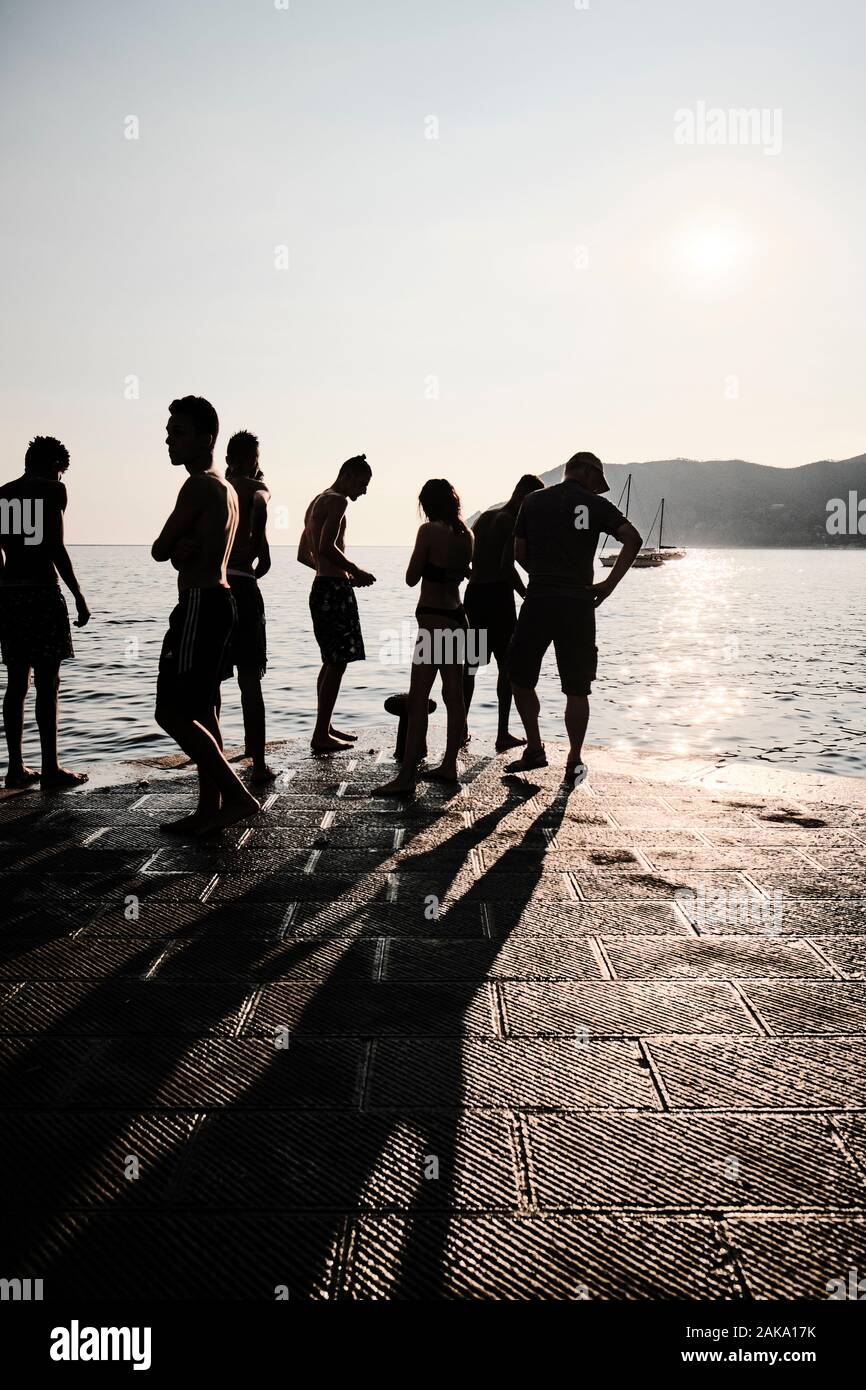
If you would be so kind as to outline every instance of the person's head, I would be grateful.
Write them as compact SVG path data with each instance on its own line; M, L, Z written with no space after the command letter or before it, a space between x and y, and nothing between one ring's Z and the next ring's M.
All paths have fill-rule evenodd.
M337 479L337 487L348 497L353 501L366 494L372 474L372 470L366 459L366 455L361 454L345 461L340 468Z
M25 454L25 473L45 479L57 480L67 469L70 461L68 450L58 439L48 436L36 436L30 443Z
M169 407L169 418L166 429L166 441L170 460L173 466L204 467L210 466L219 428L218 416L212 404L203 397L189 395L172 401Z
M564 479L572 481L576 481L588 491L598 494L609 493L610 488L604 473L603 466L597 456L589 452L578 452L571 457L564 466Z
M544 489L544 484L540 478L535 475L525 474L520 479L514 489L511 499L512 504L519 508L525 498L533 492Z
M444 523L457 531L462 528L460 497L450 482L445 479L430 479L424 484L419 495L419 505L429 521Z
M259 477L258 458L259 443L257 437L248 431L239 431L230 438L226 451L226 460L227 476L254 478Z

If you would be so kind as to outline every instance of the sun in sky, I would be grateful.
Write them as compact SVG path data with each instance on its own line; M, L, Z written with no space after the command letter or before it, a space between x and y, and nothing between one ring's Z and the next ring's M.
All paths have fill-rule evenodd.
M697 288L717 288L734 284L745 269L751 253L749 241L735 224L699 223L682 229L674 239L673 256L677 272Z

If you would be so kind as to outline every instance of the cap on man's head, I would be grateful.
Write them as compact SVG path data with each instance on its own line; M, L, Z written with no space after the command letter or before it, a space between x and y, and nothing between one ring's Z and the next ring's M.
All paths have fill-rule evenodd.
M604 473L603 465L596 455L590 452L584 451L575 454L566 462L563 475L567 477L570 475L585 470L591 470L599 476L603 485L600 489L601 492L610 492L610 486Z

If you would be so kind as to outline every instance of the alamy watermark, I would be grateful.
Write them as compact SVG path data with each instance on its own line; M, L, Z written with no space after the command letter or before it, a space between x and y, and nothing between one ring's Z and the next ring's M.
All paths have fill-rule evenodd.
M0 498L0 535L11 535L24 536L24 545L40 545L43 538L43 503L41 499L21 498Z
M866 535L866 498L861 499L856 491L850 490L847 499L835 498L828 500L826 507L827 512L826 527L828 535Z
M720 888L714 889L700 883L696 890L682 888L675 891L674 898L690 920L698 927L722 927L726 928L749 927L757 928L769 934L779 933L782 929L784 894L776 889L771 898L744 890Z
M674 112L674 142L680 145L699 146L751 146L761 148L765 155L777 156L782 150L782 108L738 108L726 109L707 106L706 102L698 101L694 109L680 108Z

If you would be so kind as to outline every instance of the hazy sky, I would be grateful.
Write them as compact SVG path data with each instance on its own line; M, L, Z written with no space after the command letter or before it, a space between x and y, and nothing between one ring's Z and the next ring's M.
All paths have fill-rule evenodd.
M188 391L209 396L221 415L220 462L230 433L245 426L260 435L264 470L296 536L306 500L346 456L365 450L375 472L369 495L350 511L350 542L408 542L416 525L415 497L426 476L448 476L468 509L506 494L519 472L547 470L581 447L614 462L667 457L742 457L783 466L866 451L863 388L866 228L862 1L588 0L375 0L160 0L43 0L2 5L3 234L2 478L16 475L30 435L53 432L71 448L69 540L150 542L180 485L163 448L167 402ZM704 108L764 110L765 136L737 144L737 126L715 120L724 143L677 143L678 110L699 113Z

